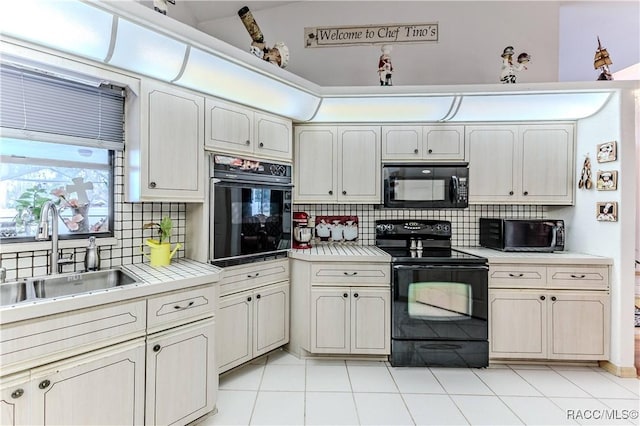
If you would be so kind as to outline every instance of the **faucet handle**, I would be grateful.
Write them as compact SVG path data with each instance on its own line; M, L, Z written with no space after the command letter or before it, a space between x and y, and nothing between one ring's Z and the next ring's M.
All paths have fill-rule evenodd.
M6 280L6 268L2 266L0 266L0 283L4 283Z

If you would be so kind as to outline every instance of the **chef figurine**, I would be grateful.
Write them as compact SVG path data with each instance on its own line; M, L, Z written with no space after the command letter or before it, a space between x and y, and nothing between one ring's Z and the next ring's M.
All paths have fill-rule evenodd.
M519 55L517 59L517 63L513 63L514 48L511 46L507 46L504 50L502 55L503 61L500 81L504 84L516 83L516 72L522 71L527 69L526 65L531 59L530 55L524 52Z
M378 71L380 83L381 86L392 86L392 82L391 78L393 71L393 67L391 63L390 54L392 47L391 45L383 45L381 48L382 54L379 59Z

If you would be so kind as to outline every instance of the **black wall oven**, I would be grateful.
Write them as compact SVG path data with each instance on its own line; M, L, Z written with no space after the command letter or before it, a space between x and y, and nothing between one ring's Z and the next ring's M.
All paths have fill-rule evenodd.
M211 155L210 168L212 172L211 183L210 244L210 262L222 267L285 256L291 245L291 166L281 164L256 161L220 155Z

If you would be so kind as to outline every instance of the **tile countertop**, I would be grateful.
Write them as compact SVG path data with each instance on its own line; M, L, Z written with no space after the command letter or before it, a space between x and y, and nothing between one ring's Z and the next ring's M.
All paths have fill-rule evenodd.
M294 249L289 252L289 258L310 261L352 262L391 262L391 256L382 250L374 246L365 246L341 244L318 244L309 249Z
M507 252L481 247L453 247L455 249L475 255L487 258L490 264L503 264L507 263L512 264L540 263L557 265L562 264L586 263L590 265L613 265L613 259L605 257L566 251L549 253L529 252Z
M183 289L216 282L221 279L222 269L209 264L194 261L189 259L182 258L173 260L169 266L163 267L151 267L148 263L124 265L121 267L124 271L135 275L140 282L123 286L49 299L39 299L14 305L8 305L0 308L0 324L6 324L38 317L57 314L73 310L86 308L138 298L147 297L160 293Z

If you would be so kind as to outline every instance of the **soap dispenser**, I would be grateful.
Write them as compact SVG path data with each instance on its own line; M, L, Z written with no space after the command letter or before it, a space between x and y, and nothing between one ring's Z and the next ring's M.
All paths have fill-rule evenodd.
M96 245L96 240L94 236L90 236L89 239L89 244L86 250L84 262L85 270L88 271L95 271L99 270L100 264L100 260L99 251Z

